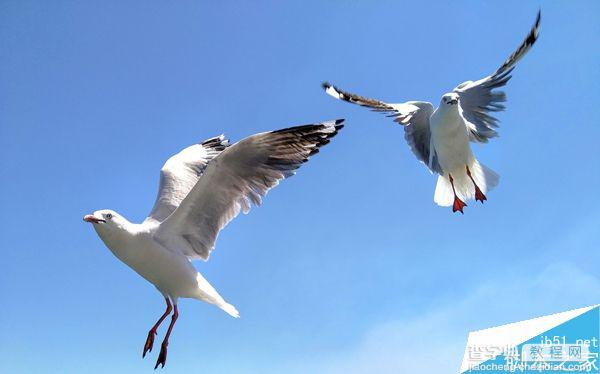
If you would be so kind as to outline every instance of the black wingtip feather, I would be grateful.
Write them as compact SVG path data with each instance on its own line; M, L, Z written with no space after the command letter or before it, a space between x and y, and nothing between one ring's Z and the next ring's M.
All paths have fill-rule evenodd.
M313 131L317 128L321 130L331 126L331 122L335 123L333 126L335 129L337 131L330 134L334 135L338 130L344 127L342 123L346 120L342 119L338 119L334 121L326 121L319 123L295 126L281 129L272 131L272 133L293 133L308 132Z
M537 40L539 33L539 27L541 20L541 9L539 9L537 15L536 20L532 29L527 37L526 42L530 46L534 44Z
M222 151L226 149L229 145L229 140L224 135L222 135L204 140L202 143L199 143L204 147L213 149L217 151Z
M326 90L331 87L333 86L329 83L330 82L325 81L321 83L321 87L325 90Z

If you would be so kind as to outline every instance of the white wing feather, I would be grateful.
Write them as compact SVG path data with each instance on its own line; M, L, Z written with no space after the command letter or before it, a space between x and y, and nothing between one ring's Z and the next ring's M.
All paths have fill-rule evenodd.
M388 117L393 117L395 122L403 125L405 132L405 139L417 159L424 163L431 171L439 174L443 173L440 165L439 165L435 151L431 152L430 147L430 141L431 135L429 125L429 119L434 110L432 104L428 102L416 101L409 101L405 103L386 103L382 101L361 96L344 91L329 83L325 82L321 85L327 94L337 99L345 101L372 109L374 111L388 114Z
M162 222L155 231L154 238L168 248L176 248L192 259L202 259L207 260L220 230L242 211L246 213L250 210L251 204L260 205L263 197L284 178L294 175L295 171L333 137L343 126L341 120L301 126L253 135L229 147L210 162L202 176L172 215Z
M162 222L175 210L197 182L206 168L209 162L223 151L229 144L223 135L208 139L201 143L193 145L184 149L167 160L161 170L158 194L153 208L146 221Z
M511 78L511 73L515 67L517 62L527 53L536 41L538 36L541 16L539 11L536 20L528 35L524 41L498 69L491 75L477 81L465 81L453 90L459 94L459 106L461 114L465 120L469 133L470 140L474 142L485 143L491 138L498 136L496 129L498 126L498 120L489 113L505 110L505 106L501 103L506 101L506 96L504 92L500 91L494 91L495 89L506 85Z

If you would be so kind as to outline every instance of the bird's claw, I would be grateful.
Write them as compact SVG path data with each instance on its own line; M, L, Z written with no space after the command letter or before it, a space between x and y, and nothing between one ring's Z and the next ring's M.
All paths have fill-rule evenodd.
M457 197L455 196L454 202L453 205L453 212L461 211L459 212L464 215L463 208L467 206L467 204Z
M162 345L161 344L161 349L154 369L156 370L157 369L160 364L162 369L163 368L164 368L166 362L167 354L167 345L164 341Z
M475 197L476 201L480 201L483 204L486 199L487 201L487 198L482 192L477 185L476 187L475 185Z
M153 347L154 340L154 336L158 333L156 331L152 330L150 331L149 331L147 339L144 346L143 354L143 358L145 357L146 353L151 352Z

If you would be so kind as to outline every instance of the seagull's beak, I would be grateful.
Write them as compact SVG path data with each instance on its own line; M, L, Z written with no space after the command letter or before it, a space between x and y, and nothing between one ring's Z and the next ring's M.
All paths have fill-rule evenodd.
M104 223L107 222L103 219L98 218L93 215L88 215L90 214L83 216L83 220L86 222L93 223L100 223L100 222Z

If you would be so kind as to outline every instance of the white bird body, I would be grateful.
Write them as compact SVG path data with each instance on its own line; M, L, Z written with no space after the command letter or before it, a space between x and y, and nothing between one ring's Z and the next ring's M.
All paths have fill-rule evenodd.
M526 39L494 73L477 81L466 81L460 84L450 93L443 95L439 107L434 110L432 103L421 101L410 101L403 103L389 103L346 92L324 81L322 86L327 94L337 99L370 108L375 111L386 113L397 122L404 126L406 140L414 155L429 168L431 172L439 175L433 200L440 206L452 206L454 212L463 212L466 200L474 199L483 203L487 198L485 194L497 185L499 178L497 174L477 161L472 152L469 142L484 143L497 136L498 120L490 113L504 110L503 102L506 101L506 94L495 89L506 85L516 64L529 50L537 40L541 16L540 11Z
M467 129L456 105L448 106L442 105L434 111L430 118L431 144L437 155L439 163L445 173L454 174L458 175L464 173L465 165L469 165L474 158L471 149Z
M170 297L175 300L179 298L192 298L200 300L216 305L234 317L239 317L239 313L232 305L227 303L196 269L185 255L168 249L153 238L155 227L145 224L132 224L122 217L116 218L118 213L111 211L102 211L93 214L101 216L102 212L110 212L113 216L112 220L123 220L122 230L106 230L106 225L93 225L96 231L105 244L116 257L153 285L166 297Z
M474 185L484 195L499 183L497 174L480 164L473 155L466 123L460 113L457 105L445 105L441 104L432 114L429 121L429 127L431 135L430 144L430 160L435 154L436 160L442 171L439 176L434 195L434 201L441 206L452 206L455 202L455 195L462 203L469 199L475 198L475 190L471 187ZM460 210L460 205L455 209Z
M164 319L174 310L155 368L166 363L168 339L178 315L177 302L178 298L195 298L215 305L234 317L239 317L239 313L235 307L225 301L192 264L191 260L199 259L208 260L220 230L241 212L248 213L252 204L259 205L267 192L282 180L295 174L296 170L333 138L342 127L343 119L256 134L230 146L223 135L209 139L200 144L190 146L168 159L161 170L159 192L150 215L140 224L134 224L112 210L100 210L84 217L85 221L92 223L99 237L116 257L157 288L165 298L167 310L150 330L143 351L143 356L152 349L157 329Z

